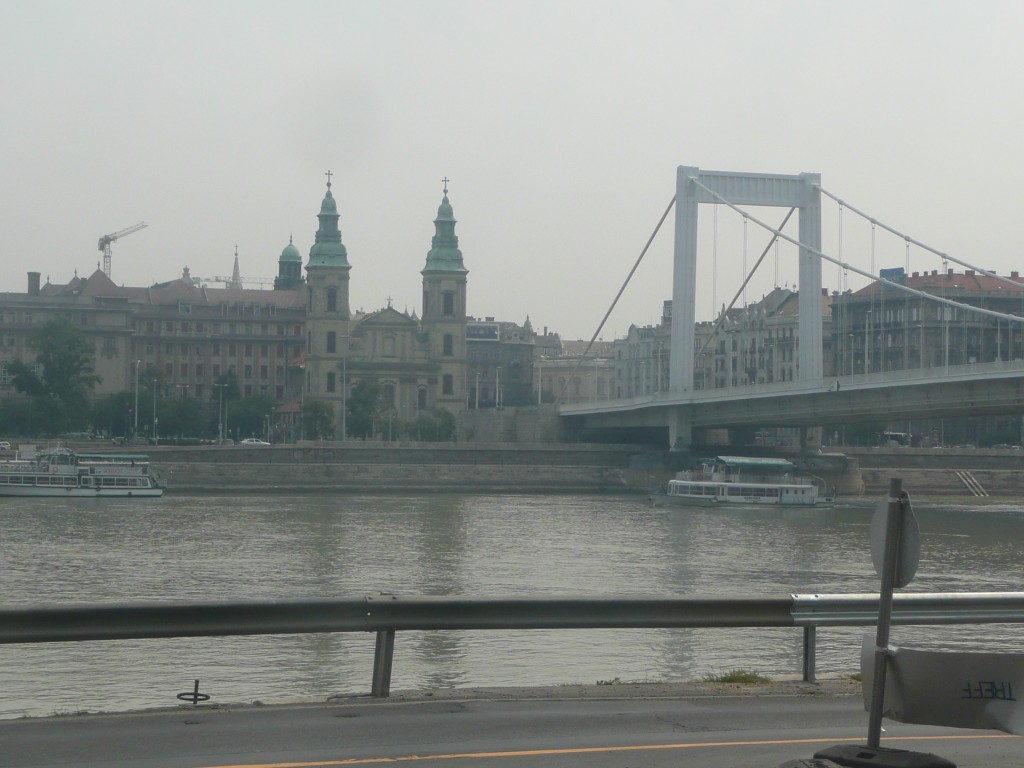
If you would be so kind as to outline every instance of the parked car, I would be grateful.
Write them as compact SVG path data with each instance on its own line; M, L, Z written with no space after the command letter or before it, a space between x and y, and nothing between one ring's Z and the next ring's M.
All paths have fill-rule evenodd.
M240 445L245 446L270 446L270 443L262 440L258 438L250 437L252 438L246 438L240 441Z

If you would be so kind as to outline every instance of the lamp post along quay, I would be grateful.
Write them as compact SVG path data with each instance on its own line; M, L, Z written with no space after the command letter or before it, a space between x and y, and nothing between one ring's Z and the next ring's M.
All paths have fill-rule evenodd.
M134 417L132 438L137 440L138 430L139 395L139 368L141 364L142 360L135 360L135 398Z

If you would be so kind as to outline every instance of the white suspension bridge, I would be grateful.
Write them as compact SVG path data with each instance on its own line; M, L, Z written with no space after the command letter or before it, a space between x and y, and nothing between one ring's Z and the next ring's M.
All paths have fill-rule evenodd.
M1015 274L1008 278L945 253L867 214L822 187L819 174L780 175L711 171L681 165L677 170L676 193L594 335L595 340L673 207L675 211L672 305L667 387L648 394L586 403L560 404L559 414L576 422L577 427L598 429L648 427L665 427L670 446L689 447L695 428L768 426L810 427L867 420L947 418L985 414L1024 413L1024 360L1014 358L1012 341L1016 327L1024 358L1024 281ZM774 243L785 241L798 248L799 280L795 377L791 380L707 389L694 385L695 366L725 318L724 309L711 336L701 345L696 344L697 252L698 211L702 203L728 207L743 217L745 249L747 222L759 226L772 236L756 265L747 273L744 249L744 279L732 303L745 294L746 286ZM910 367L905 346L902 369L868 363L869 346L865 346L860 373L854 371L852 350L849 365L827 375L824 363L822 264L836 264L844 284L848 271L880 284L883 291L914 298L917 305L936 304L950 308L944 317L987 318L1008 328L1008 342L989 362L969 361L964 354L958 364L950 365L948 321L946 325L945 359L941 365ZM1021 298L1020 315L915 288L889 270L875 274L875 232L880 229L903 241L909 271L911 245L941 260L945 274L948 262L1007 286L1007 294ZM863 269L842 256L842 217L847 210L871 224L871 270ZM834 257L822 249L822 196L839 205L840 253ZM780 227L770 225L741 206L770 206L790 209ZM794 211L798 214L799 230L796 239L783 230ZM909 335L909 313L899 320ZM865 345L870 345L872 329L865 329ZM886 344L881 334L875 345ZM924 325L918 325L923 343ZM1002 337L997 329L996 346Z

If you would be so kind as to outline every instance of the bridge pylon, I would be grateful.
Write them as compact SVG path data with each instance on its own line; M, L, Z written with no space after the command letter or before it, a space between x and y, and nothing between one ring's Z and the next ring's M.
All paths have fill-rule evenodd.
M697 287L697 238L698 206L702 203L723 203L797 208L799 215L799 312L798 381L821 381L823 376L822 331L822 269L820 259L814 251L821 251L821 210L820 173L803 173L795 175L757 174L701 170L695 167L678 166L677 174L669 391L679 394L692 389L694 373L695 307ZM682 429L679 435L688 446L688 430ZM670 434L676 419L673 415L670 422Z

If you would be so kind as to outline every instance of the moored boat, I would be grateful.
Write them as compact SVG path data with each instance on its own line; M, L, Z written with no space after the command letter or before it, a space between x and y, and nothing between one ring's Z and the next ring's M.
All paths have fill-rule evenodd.
M823 492L822 483L815 478L798 476L795 464L785 459L727 456L720 456L712 461L705 462L700 469L680 472L675 479L670 480L664 490L651 496L654 506L702 506L711 507L741 506L812 507L819 508L833 506L834 499Z
M0 497L50 497L54 496L75 497L158 497L163 495L163 487L150 472L148 456L138 454L81 454L62 446L38 451L33 457L0 462Z

